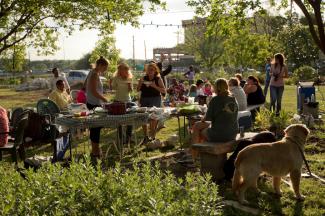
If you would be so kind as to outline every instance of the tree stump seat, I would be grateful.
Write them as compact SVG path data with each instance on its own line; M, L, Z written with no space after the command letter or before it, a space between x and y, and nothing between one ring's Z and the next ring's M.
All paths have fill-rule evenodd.
M200 159L200 168L201 174L211 173L212 179L216 181L221 179L225 177L223 170L224 163L227 159L227 153L233 152L238 143L243 139L247 139L252 137L256 135L257 133L248 132L250 133L245 133L242 138L238 133L236 139L226 142L208 142L193 144L192 148L199 153Z

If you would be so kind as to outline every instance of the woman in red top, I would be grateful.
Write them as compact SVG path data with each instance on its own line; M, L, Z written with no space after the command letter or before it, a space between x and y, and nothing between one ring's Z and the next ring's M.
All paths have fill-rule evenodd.
M78 91L76 99L77 101L77 103L81 103L86 104L87 100L86 95L86 88L84 87Z
M9 122L8 117L7 115L7 112L4 108L0 106L0 147L1 147L5 146L8 142Z

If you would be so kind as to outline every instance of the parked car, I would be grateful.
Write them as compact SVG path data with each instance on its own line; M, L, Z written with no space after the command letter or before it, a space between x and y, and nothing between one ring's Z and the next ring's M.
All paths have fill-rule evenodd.
M70 86L72 86L80 83L84 83L89 73L89 70L72 70L68 73L67 80ZM105 77L101 76L100 75L100 79L102 82L106 82L108 80Z

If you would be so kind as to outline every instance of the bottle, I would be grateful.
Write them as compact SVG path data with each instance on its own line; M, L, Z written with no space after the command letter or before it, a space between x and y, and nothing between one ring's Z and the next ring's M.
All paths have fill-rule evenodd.
M315 102L315 95L313 94L312 93L310 102Z

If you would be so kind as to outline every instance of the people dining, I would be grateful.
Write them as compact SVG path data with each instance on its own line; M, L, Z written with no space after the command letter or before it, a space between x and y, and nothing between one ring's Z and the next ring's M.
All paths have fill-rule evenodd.
M146 67L146 75L140 79L138 84L137 91L141 91L140 96L140 100L139 102L141 107L161 107L162 105L162 94L166 94L166 90L162 80L160 76L160 71L157 65L153 63L149 63ZM147 125L144 125L143 128L145 136L143 143L144 144L148 142L152 139L155 139L156 131L157 126L158 122L157 120L151 120L150 123L150 133L148 133L148 129Z
M238 106L236 100L230 93L228 87L227 81L221 78L216 80L214 87L214 90L216 94L211 100L206 114L202 119L202 120L196 123L193 128L192 139L192 143L200 143L205 141L214 142L224 142L229 141L235 139L238 129L237 114L238 116Z
M72 99L70 95L66 92L65 88L64 81L60 79L61 80L57 80L56 84L56 88L49 94L49 99L55 102L59 108L61 110L65 110L69 107L68 106L72 101Z
M197 92L197 96L205 95L204 94L203 88L204 84L204 81L200 79L196 81Z
M173 78L171 82L171 86L168 88L167 93L169 94L171 102L172 101L184 101L185 99L184 95L185 91L185 88L183 84L178 82L177 79Z
M212 96L213 92L212 91L212 87L210 83L208 82L206 82L203 89L204 95L208 96Z
M236 76L235 77L239 80L240 84L241 87L244 88L246 81L244 80L243 79L241 74L239 73L238 73L234 75Z
M87 77L86 82L87 109L91 110L100 106L107 101L103 94L103 85L100 79L100 75L106 72L108 68L108 60L101 56L96 62L95 69L91 70ZM101 153L100 152L99 144L100 138L100 132L101 128L91 128L90 131L90 137L92 148L91 152L91 156L94 158L99 158Z
M235 78L230 78L228 82L229 88L229 92L230 90L231 95L235 97L238 104L238 107L239 111L243 111L247 109L247 98L245 93L242 87L241 87L238 79L234 77Z
M265 102L265 97L262 89L257 78L253 76L249 76L244 87L244 90L247 96L247 105L255 105L264 104Z
M65 90L66 90L69 95L70 93L70 87L68 82L66 78L64 73L60 73L59 69L56 67L52 69L52 72L53 76L51 80L50 81L50 92L54 91L55 89L56 91L56 83L58 80L62 80L64 83Z

